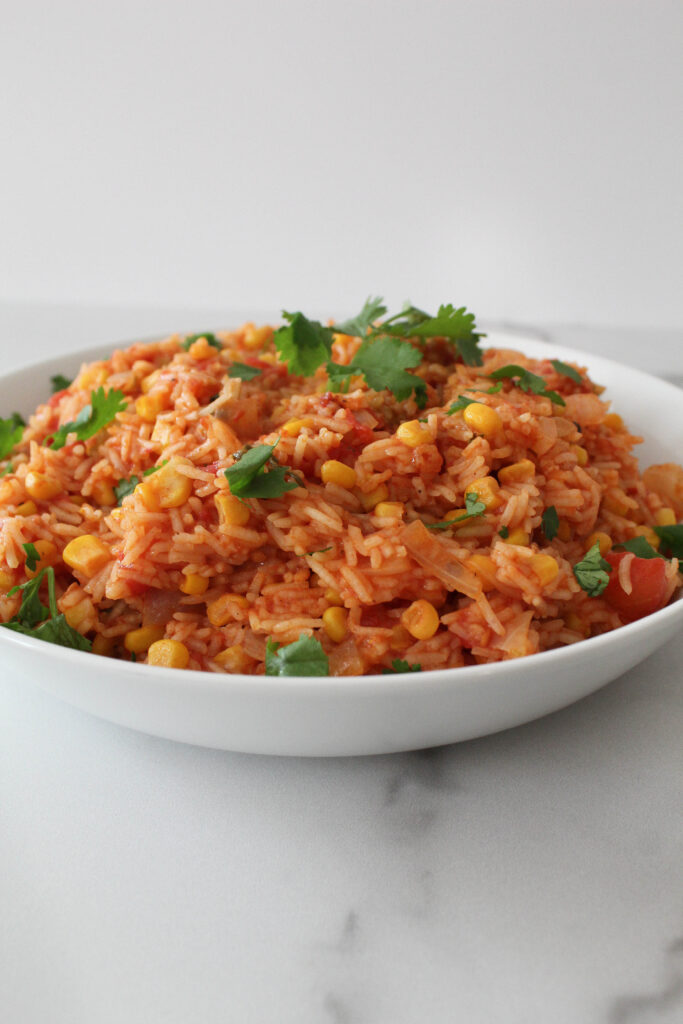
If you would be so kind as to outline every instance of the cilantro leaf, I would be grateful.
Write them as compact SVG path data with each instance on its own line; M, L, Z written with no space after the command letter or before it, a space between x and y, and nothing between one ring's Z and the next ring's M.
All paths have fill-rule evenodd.
M633 553L639 558L650 559L658 557L663 558L649 543L644 536L637 536L627 540L621 544L615 546L615 550L624 550Z
M664 553L669 557L675 557L683 560L683 522L676 525L662 526L653 526L655 532L661 539L661 547Z
M301 634L297 641L288 645L282 646L268 638L266 649L265 674L271 676L323 676L329 674L329 661L318 639Z
M542 515L542 526L545 536L548 541L552 541L557 535L559 527L559 516L555 506L551 505L545 509Z
M17 592L22 592L22 602L19 611L12 621L18 621L23 625L31 628L46 619L50 615L50 610L42 604L39 595L39 591L48 569L44 569L32 579L14 587L8 593L8 597Z
M246 381L251 380L262 373L261 369L239 362L235 362L228 368L228 376L232 378L237 378Z
M119 479L118 484L114 487L114 491L117 501L117 505L120 506L125 498L134 491L136 486L141 482L140 477L133 475L128 479ZM168 463L168 458L159 465L153 466L143 471L142 476L144 478L154 473Z
M186 351L197 341L203 338L207 341L209 345L222 352L223 347L221 343L212 332L203 332L190 335L187 336L181 344L181 348Z
M31 572L35 572L37 565L41 558L40 554L33 543L24 543L22 546L26 556L26 567Z
M19 413L14 412L11 416L6 419L0 419L0 459L6 458L12 451L17 444L19 444L23 436L25 422Z
M382 668L382 674L391 674L407 672L422 672L421 664L410 665L407 661L400 659L394 659L391 664L391 668Z
M290 373L305 376L310 375L331 356L334 329L325 327L318 321L310 320L300 312L290 313L283 311L283 317L289 323L275 330L273 338L276 349L282 361L286 362Z
M397 336L422 338L443 337L454 343L466 365L482 366L483 358L478 342L482 335L476 331L474 314L467 312L466 307L455 308L452 304L442 304L439 308L437 314L433 317L414 307L409 307L398 317L392 317L378 326L377 331Z
M333 329L334 333L342 334L354 337L364 337L368 329L373 326L374 321L385 314L387 310L381 298L368 297L360 313L355 317L334 325Z
M568 377L580 385L582 381L580 373L573 367L557 359L551 359L551 364L557 373Z
M484 515L486 510L486 506L479 498L477 492L469 492L465 494L465 512L461 515L453 519L433 524L425 524L428 529L440 530L444 530L464 522L470 519L480 517Z
M55 579L54 568L47 566L33 579L11 589L8 593L10 595L18 591L22 592L22 603L18 613L9 622L0 624L14 631L61 646L87 651L91 650L91 642L70 626L63 614L58 612L55 591ZM40 600L39 593L43 580L47 580L49 608L45 607Z
M353 374L362 374L369 388L378 391L389 389L399 401L407 400L414 391L418 408L424 408L427 398L426 383L420 378L407 372L407 368L413 368L419 365L422 360L422 354L410 343L394 337L382 336L375 338L368 338L361 345L350 364L343 366L331 362L327 363L327 371L334 388L342 387L346 379Z
M61 374L57 374L50 377L51 385L53 394L67 389L72 384L72 380L70 380Z
M504 524L498 532L499 536L504 540L508 539L509 535L509 528Z
M445 414L452 415L464 409L470 404L476 403L478 399L462 394L458 398L449 408ZM499 381L483 393L488 394L496 394L500 392L503 386L503 382Z
M49 445L53 449L62 449L66 443L69 434L74 433L79 441L89 439L114 420L116 415L127 408L124 393L118 390L105 391L103 387L99 387L96 391L91 391L91 402L83 408L74 421L66 423L55 432Z
M307 556L312 556L321 553L325 553L332 550L332 546L328 546L324 548L306 552Z
M280 466L273 457L273 452L279 440L273 445L258 445L244 452L236 463L224 471L231 493L239 498L270 498L277 497L302 485L287 466ZM294 476L294 480L286 480L287 476ZM270 464L269 472L265 472L265 467Z
M549 398L552 403L562 406L566 404L564 400L557 392L547 389L545 379L516 364L510 364L491 372L490 377L495 380L512 379L519 388L525 392Z
M591 597L596 597L603 593L609 582L609 574L612 570L611 564L601 557L599 543L596 542L589 550L581 561L575 564L573 568L574 575L582 589Z
M14 467L12 463L8 463L0 472L0 477L2 477L9 473L14 473Z

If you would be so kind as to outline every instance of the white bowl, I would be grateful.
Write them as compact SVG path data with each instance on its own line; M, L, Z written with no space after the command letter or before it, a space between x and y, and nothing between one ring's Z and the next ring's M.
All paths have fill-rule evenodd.
M66 649L0 629L0 659L17 679L26 678L68 702L111 721L166 738L223 749L283 755L331 756L382 753L427 747L473 738L533 720L586 696L646 658L676 633L683 623L683 600L678 600L661 611L618 630L569 646L513 661L444 670L381 676L304 678L257 677L164 669L109 659ZM683 404L680 391L672 385L622 365L567 348L513 335L490 333L487 345L517 349L533 357L556 357L588 366L593 379L607 386L607 394L633 431L647 439L640 449L641 465L678 460L683 449ZM115 345L46 361L0 378L0 407L6 415L15 410L28 414L48 395L50 375L75 373L82 361L106 357Z

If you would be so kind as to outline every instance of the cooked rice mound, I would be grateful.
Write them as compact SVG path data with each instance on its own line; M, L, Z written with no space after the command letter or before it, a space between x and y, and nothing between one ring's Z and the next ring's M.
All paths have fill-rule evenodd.
M72 626L92 641L94 652L121 658L144 660L145 637L177 640L188 650L190 669L262 674L268 637L285 645L305 634L320 640L334 676L380 672L398 658L426 670L505 660L564 645L619 627L624 622L603 597L588 597L571 569L584 556L594 532L606 533L614 545L649 531L664 507L683 513L683 470L656 466L641 475L632 451L639 438L632 436L581 368L581 385L556 371L550 362L499 349L485 349L483 367L464 366L452 345L438 339L427 342L418 372L428 386L427 408L369 388L354 376L347 394L331 393L324 368L307 378L290 375L275 353L272 329L248 326L219 334L220 352L202 337L184 351L181 335L115 352L110 360L84 365L74 383L35 411L0 486L0 620L7 622L17 611L22 597L5 591L27 579L25 544L43 542L44 562L56 568L58 607ZM223 473L245 447L277 442L274 457L297 474L303 485L276 498L236 500ZM74 420L99 385L124 392L128 406L90 440L54 450L44 444L61 424ZM511 362L529 369L565 398L565 407L506 382L492 394L489 373ZM490 437L468 425L464 412L446 412L464 391L498 415L503 426ZM81 534L98 539L100 556L78 569L64 564L63 548ZM430 531L427 526L464 512L464 494L474 491L489 502L486 513L451 529ZM361 340L336 335L333 352L338 363L349 363ZM541 517L550 505L558 511L560 528L553 541L546 540ZM225 375L235 360L261 370L250 382ZM114 488L135 475L138 483L117 507ZM667 569L670 597L681 583L675 558Z

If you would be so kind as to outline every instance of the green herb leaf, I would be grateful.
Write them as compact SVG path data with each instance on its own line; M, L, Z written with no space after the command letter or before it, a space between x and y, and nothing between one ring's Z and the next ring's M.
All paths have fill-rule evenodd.
M504 524L498 532L500 537L505 540L509 537L509 528Z
M33 543L24 543L22 546L26 556L26 566L29 571L35 572L36 568L41 556Z
M312 556L321 553L325 553L333 549L331 545L322 549L318 549L313 551L306 552L307 556Z
M368 386L377 391L390 390L400 402L408 399L414 390L417 405L420 409L425 406L427 398L426 383L420 378L407 372L407 368L413 368L419 365L422 360L422 355L411 343L392 337L383 336L375 338L367 339L361 345L350 364L343 366L331 362L327 363L327 372L334 387L339 389L352 374L362 374Z
M591 597L596 597L603 593L609 582L609 574L612 570L611 564L601 557L599 543L596 542L589 550L583 559L573 567L574 575L582 589Z
M452 415L464 409L471 404L477 403L475 398L471 398L465 395L461 395L449 408L447 411L447 415Z
M649 543L644 536L637 536L627 540L621 544L615 546L615 550L624 550L633 553L639 558L650 559L659 557L664 558Z
M142 481L137 475L133 475L128 479L119 479L118 484L114 487L114 491L118 506L120 506L125 498L134 491L136 486ZM144 478L149 476L159 470L162 466L167 464L168 459L159 465L150 467L142 472L142 477Z
M232 378L237 378L246 381L251 380L262 373L261 369L239 362L234 362L228 369L228 376Z
M50 377L51 385L53 394L68 389L72 383L72 380L70 380L61 374L57 374Z
M323 326L320 322L306 318L301 312L290 313L283 311L283 318L289 322L275 331L273 340L281 360L287 363L290 373L305 376L309 376L331 356L334 330Z
M518 387L525 392L549 398L552 403L562 406L566 404L564 400L557 392L547 389L545 379L516 364L509 364L494 371L489 375L493 380L513 379Z
M479 346L479 340L483 335L476 331L474 314L468 313L465 307L456 308L451 304L440 305L437 315L433 317L414 307L409 307L399 318L393 317L378 326L375 331L403 337L415 337L422 338L443 337L454 343L466 365L480 366L483 362L483 356Z
M661 548L663 553L670 557L674 557L683 560L683 524L663 526L653 526L655 532L661 539Z
M270 498L277 497L302 485L289 467L280 466L273 457L273 452L279 440L273 445L258 445L244 452L236 463L224 471L231 493L240 498ZM270 466L269 471L265 471L266 466ZM288 481L287 477L295 477Z
M17 444L19 444L23 436L25 422L19 413L14 412L11 416L6 419L0 419L0 459L6 458L12 451Z
M447 529L473 518L477 518L483 516L486 510L486 505L480 501L477 492L468 492L465 496L465 512L456 518L450 520L432 524L425 524L428 529L441 530Z
M580 385L582 382L581 374L573 367L557 359L552 359L551 364L556 371L560 374L568 377Z
M43 569L37 576L23 584L15 586L8 591L8 597L17 592L22 592L22 603L18 613L11 621L17 621L26 626L32 627L47 618L50 612L42 603L38 594L47 569Z
M373 326L375 320L384 315L387 311L382 299L369 297L366 301L360 313L355 317L334 325L333 329L334 333L342 334L355 337L364 337L368 329Z
M83 408L74 421L66 423L55 432L49 445L53 449L62 449L66 443L69 434L74 433L79 441L89 439L114 420L116 414L128 408L123 392L116 390L106 391L101 387L91 393L91 402Z
M421 672L422 670L420 664L411 665L407 661L400 659L394 659L391 664L391 668L382 668L382 674L392 674L408 672Z
M14 473L14 466L10 461L0 472L0 477L2 477L9 473Z
M551 505L545 509L542 515L542 526L545 536L548 541L552 541L557 535L559 527L559 516L555 506Z
M62 646L87 651L91 650L91 642L69 626L64 615L58 612L55 593L55 578L54 569L48 566L32 579L23 584L14 587L8 592L8 596L18 591L22 593L22 603L18 613L9 622L0 624L16 632ZM49 608L45 607L40 600L39 591L44 580L47 580Z
M317 639L301 634L297 641L286 646L282 646L268 638L267 643L265 665L265 674L271 676L324 676L329 674L329 661L320 643Z
M187 352L193 343L202 338L206 339L209 345L220 351L224 348L221 343L216 337L214 333L208 332L203 332L187 336L181 344L181 347Z

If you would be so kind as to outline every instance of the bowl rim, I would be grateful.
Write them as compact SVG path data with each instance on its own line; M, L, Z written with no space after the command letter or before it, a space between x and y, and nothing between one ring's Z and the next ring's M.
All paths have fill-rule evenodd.
M356 689L393 686L398 689L411 688L419 681L427 686L447 682L465 688L484 676L496 678L515 670L514 666L536 665L538 670L576 657L577 647L587 655L589 649L598 656L618 638L633 640L656 624L665 624L679 616L683 621L683 591L666 606L645 617L597 636L515 659L472 665L422 670L418 672L399 672L336 676L280 676L236 674L193 669L175 669L98 656L98 670L157 680L161 679L221 691L247 684L252 690L286 686L294 691L312 689L318 692L341 686L352 686ZM625 372L655 388L663 390L680 401L681 389L671 382L626 364L565 345L521 333L493 329L483 336L490 340L490 347L507 347L512 343L550 351L589 368L594 360L607 374L612 367L621 374ZM183 332L155 334L116 343L103 343L35 361L0 376L0 391L17 379L23 378L38 370L49 370L54 365L90 361L108 357L115 351L136 344L146 344L172 337ZM0 632L0 643L39 654L44 647L43 654L64 662L75 660L75 667L92 665L93 653L59 646L2 628ZM206 328L220 333L230 328Z

